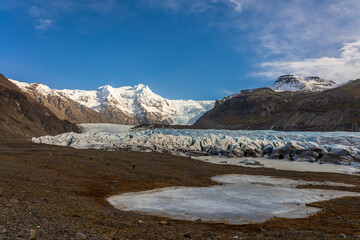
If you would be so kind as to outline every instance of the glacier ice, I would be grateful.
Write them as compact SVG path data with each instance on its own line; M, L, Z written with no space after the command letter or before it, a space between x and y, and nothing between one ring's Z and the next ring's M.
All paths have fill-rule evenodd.
M164 129L132 130L127 126L112 124L81 124L80 126L85 130L81 133L66 133L55 136L44 136L31 139L35 143L41 143L68 146L85 149L85 148L108 149L129 148L133 150L152 150L161 151L165 150L180 153L204 155L210 155L226 157L230 156L237 157L261 157L265 156L270 158L297 161L306 161L322 163L328 161L339 164L350 165L356 167L360 167L360 133L354 132L284 132L268 130L247 131L245 130L208 130L186 129Z

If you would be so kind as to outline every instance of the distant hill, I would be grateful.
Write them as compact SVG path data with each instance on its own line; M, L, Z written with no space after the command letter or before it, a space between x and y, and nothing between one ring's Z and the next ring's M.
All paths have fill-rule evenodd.
M360 131L360 80L355 80L344 85L320 91L275 91L269 88L262 88L250 90L246 90L217 102L214 108L201 116L193 126L197 128L236 129L262 130L267 129L291 131Z
M14 84L2 75L0 73L0 132L1 134L0 143L27 142L34 136L51 135L59 134L65 132L78 131L77 126L67 121L60 120L54 113L28 95L24 93Z

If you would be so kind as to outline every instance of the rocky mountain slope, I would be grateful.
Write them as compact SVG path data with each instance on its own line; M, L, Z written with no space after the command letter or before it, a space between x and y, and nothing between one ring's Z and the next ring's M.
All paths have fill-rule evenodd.
M73 122L80 123L96 122L109 123L131 124L135 125L140 124L184 124L182 125L192 124L204 113L212 108L216 102L212 101L173 100L166 99L152 92L147 86L140 84L133 87L126 87L114 88L108 85L99 88L95 91L73 90L62 90L50 89L48 86L36 83L30 84L11 80L15 84L25 92L28 93L35 99L51 109L56 115L62 119L67 119Z
M299 91L295 92L287 91L282 92L273 90L269 88L263 88L251 90L246 90L223 101L218 101L215 107L198 119L194 126L198 128L233 129L267 129L291 131L360 131L360 80L356 80L344 85L334 88L322 91Z
M31 137L52 134L59 134L64 132L77 131L78 129L76 125L69 122L60 120L54 113L44 106L36 101L28 95L23 93L16 85L12 83L2 75L0 73L0 130L1 134L0 143L19 142L23 142L30 141Z

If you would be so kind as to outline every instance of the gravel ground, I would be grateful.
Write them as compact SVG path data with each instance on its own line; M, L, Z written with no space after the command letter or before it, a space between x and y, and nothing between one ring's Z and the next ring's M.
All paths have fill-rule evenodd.
M360 198L350 197L310 204L313 206L322 207L322 211L315 215L305 219L289 219L275 218L260 224L238 225L214 224L198 222L179 221L116 210L106 202L106 197L117 194L171 186L208 186L216 183L210 181L211 176L234 173L274 176L315 181L335 181L360 185L360 177L340 174L285 171L261 168L249 168L234 166L215 165L187 158L157 153L140 153L124 151L112 152L97 150L80 150L64 147L28 144L7 144L0 147L0 239L166 239L360 239ZM360 188L306 186L316 188L325 188L360 192ZM134 162L137 169L132 169Z

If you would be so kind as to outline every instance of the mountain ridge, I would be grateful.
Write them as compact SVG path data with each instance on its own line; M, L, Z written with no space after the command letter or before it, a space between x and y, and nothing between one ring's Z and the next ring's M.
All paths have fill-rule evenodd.
M200 128L258 130L301 131L360 131L360 79L359 79L337 87L321 91L275 91L269 88L260 88L241 92L241 93L223 101L217 101L215 107L200 117L194 125L195 128Z
M1 113L0 118L0 130L1 134L0 143L29 142L32 137L51 134L52 135L73 131L77 131L79 130L77 126L67 121L60 120L53 112L35 100L27 94L23 93L18 87L2 75L0 73L0 109Z
M14 83L25 92L31 94L35 100L41 99L43 104L50 105L58 109L57 113L60 117L77 123L86 122L97 122L127 124L137 125L140 124L179 124L186 125L194 123L201 115L214 106L215 101L172 100L166 99L152 92L148 86L141 84L135 85L134 87L128 86L117 88L107 85L99 87L97 90L90 91L82 90L70 90L66 89L62 90L52 89L45 85L37 83L32 84L11 80ZM70 105L72 106L72 111L81 112L85 112L86 116L92 115L93 117L70 117L63 108ZM62 101L64 106L60 108L53 103L49 98L57 98L57 102ZM95 112L104 117L96 116ZM73 114L77 116L82 114ZM80 104L79 107L74 105Z

